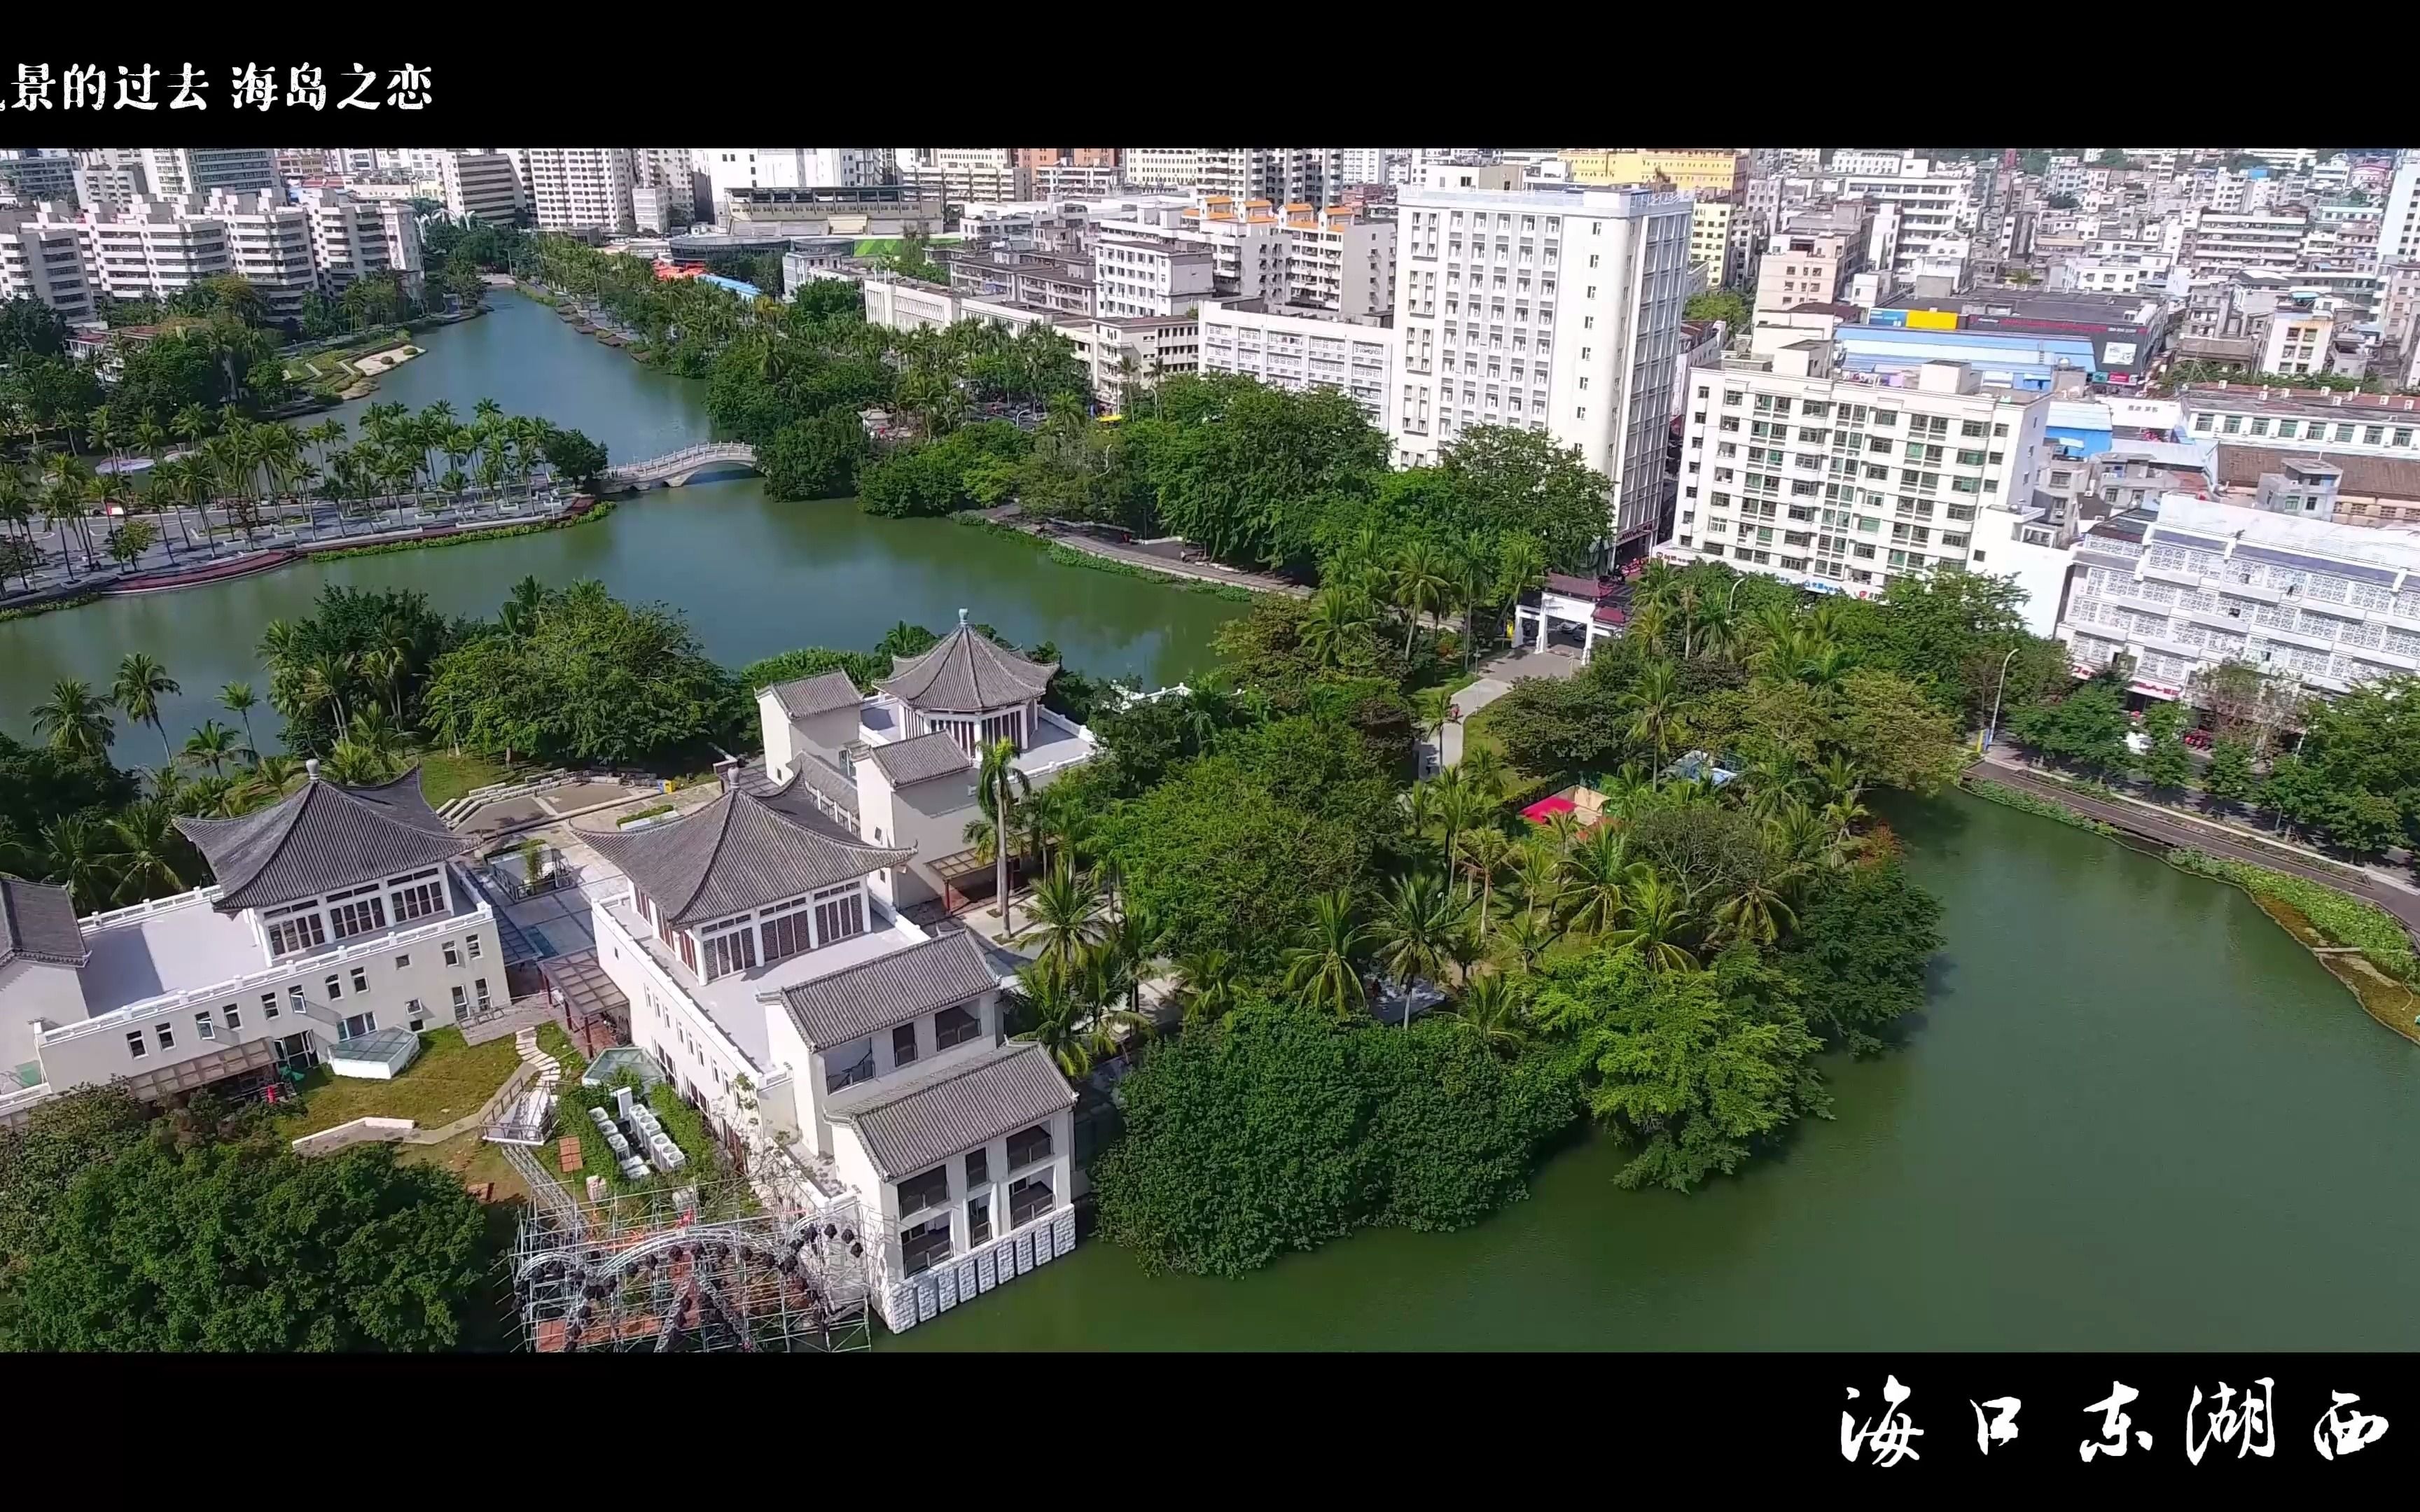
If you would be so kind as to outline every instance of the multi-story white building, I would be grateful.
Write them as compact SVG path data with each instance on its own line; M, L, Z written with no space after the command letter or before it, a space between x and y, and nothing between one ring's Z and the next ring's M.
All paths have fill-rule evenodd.
M1650 537L1662 501L1669 391L1686 285L1690 198L1677 193L1578 188L1508 193L1459 188L1406 187L1399 193L1396 304L1401 394L1395 419L1399 460L1427 462L1467 425L1529 425L1572 447L1611 481L1607 539L1617 547Z
M1272 306L1258 299L1206 302L1200 308L1200 368L1204 374L1226 373L1249 376L1269 386L1302 392L1320 385L1343 390L1358 402L1373 424L1391 435L1396 428L1390 407L1396 387L1397 344L1395 331L1382 324L1350 321L1326 312L1297 306Z
M2420 148L2404 148L2387 191L2380 235L2379 255L2382 263L2420 260Z
M1904 277L1937 276L1945 263L1962 263L1970 253L1975 209L1970 197L1971 182L1966 177L1931 174L1863 175L1852 173L1843 176L1841 193L1846 198L1866 198L1897 208L1892 231L1896 242L1886 249L1878 240L1869 241L1868 265L1891 269ZM1882 237L1884 217L1877 217L1874 237Z
M2383 340L2412 355L2420 345L2420 257L2412 260L2383 265L2379 271L2379 296L2376 311Z
M1120 149L1125 182L1134 187L1192 190L1202 182L1204 148L1129 147Z
M63 149L23 148L0 150L0 201L28 206L40 203L75 199L78 194L75 159Z
M1280 205L1291 203L1329 204L1349 181L1343 172L1343 149L1312 147L1141 148L1121 148L1125 181L1133 186L1192 189L1238 200L1265 200Z
M1830 304L1841 299L1847 279L1866 266L1862 239L1856 233L1831 230L1787 230L1771 240L1759 263L1754 310L1780 314L1801 304Z
M893 148L761 148L690 149L694 170L704 175L710 188L711 206L696 207L701 213L709 208L720 217L734 188L794 189L808 188L862 188L892 181Z
M535 224L541 230L599 232L626 236L634 230L632 149L617 147L529 147L510 149L520 163Z
M332 196L324 211L316 208L305 210L287 204L282 196L213 190L195 208L190 202L173 208L179 217L197 217L216 222L226 232L230 270L258 290L265 314L273 320L299 320L304 297L316 288L314 220L323 215L332 224L340 220L349 225L356 208L353 200ZM375 225L375 210L368 215Z
M125 148L95 148L76 154L75 198L84 209L121 210L136 197L149 193L147 175L141 150Z
M72 324L87 324L99 319L93 286L86 273L82 233L74 224L48 221L38 210L0 209L0 302L22 298L35 300L54 310Z
M526 192L516 160L508 153L488 149L445 152L440 167L446 214L458 220L473 217L495 224L509 224L523 219L527 207Z
M1291 239L1275 205L1265 199L1242 199L1224 194L1202 195L1202 204L1183 210L1181 226L1171 230L1180 239L1202 241L1212 249L1214 287L1222 298L1285 300Z
M2257 270L2291 270L2301 265L2304 239L2310 224L2303 214L2230 213L2214 210L2190 211L2185 220L2184 261L2197 272Z
M1101 238L1093 248L1096 315L1107 317L1170 316L1186 314L1215 296L1215 257L1210 249L1168 239L1112 236Z
M2221 446L2281 448L2325 456L2351 455L2404 460L2420 466L2420 400L2410 396L2330 393L2244 384L2199 384L2187 386L2180 395L2189 438L2216 440Z
M1396 230L1391 224L1365 219L1343 208L1291 205L1286 208L1285 301L1291 305L1321 307L1355 320L1379 319L1390 315L1394 304Z
M364 201L347 192L303 190L298 193L298 205L307 220L309 251L314 278L321 290L334 295L362 277L384 273L396 274L407 291L416 291L423 282L423 263L417 221L407 201Z
M127 300L173 297L206 279L235 271L227 227L217 220L192 215L190 202L143 198L116 214L88 211L74 223L81 227L87 276L98 298Z
M909 902L948 889L963 862L978 749L1003 737L1020 746L1019 767L1038 782L1094 753L1090 740L1039 706L1051 670L995 645L964 625L923 656L904 659L872 697L835 671L760 690L766 766L730 777L730 792L686 816L650 827L584 836L624 878L593 903L598 964L629 1000L633 1041L651 1051L729 1140L797 1174L794 1191L810 1202L854 1197L874 1238L875 1305L899 1331L1022 1271L1002 1251L1050 1257L1073 1248L1073 1090L1039 1045L1005 1039L995 968L969 933L929 933L902 916Z
M1811 339L1778 350L1769 362L1736 358L1693 377L1686 413L1680 497L1673 529L1658 553L1683 559L1713 559L1815 589L1877 596L1894 578L1947 566L2014 578L2028 594L2028 622L2043 634L2055 621L2066 558L2037 486L2046 457L2047 394L1984 388L1964 363L1931 362L1904 385L1835 371L1829 344Z
M2133 689L2172 700L2190 695L2195 673L2228 660L2292 675L2307 689L2331 694L2377 678L2420 672L2420 543L2408 534L2327 522L2272 508L2256 508L2170 494L2152 511L2134 511L2098 522L2074 543L2072 573L2056 634L2069 644L2079 675L2098 671L2120 652L2133 657Z
M215 190L275 193L282 193L283 183L272 148L172 147L141 149L149 194L162 198L206 194Z
M504 963L492 913L457 859L468 846L422 800L416 771L381 787L354 789L314 779L279 803L237 819L175 821L209 862L216 882L198 890L78 919L67 890L0 879L0 1062L14 1072L0 1094L0 1120L18 1118L55 1094L116 1080L143 1100L310 1065L349 1040L455 1022L505 1002Z

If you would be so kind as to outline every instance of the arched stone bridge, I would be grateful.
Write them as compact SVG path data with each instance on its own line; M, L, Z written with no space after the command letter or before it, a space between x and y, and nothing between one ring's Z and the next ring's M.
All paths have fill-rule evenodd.
M675 487L683 486L700 473L738 468L760 471L752 446L737 442L716 442L694 446L658 457L608 469L600 480L603 491L612 492L642 489L659 485Z

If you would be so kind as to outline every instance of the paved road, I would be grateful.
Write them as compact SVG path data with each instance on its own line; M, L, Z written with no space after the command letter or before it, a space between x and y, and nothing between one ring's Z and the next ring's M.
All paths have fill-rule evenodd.
M1513 682L1529 677L1569 678L1580 669L1577 655L1548 652L1523 651L1507 653L1483 665L1483 676L1456 694L1452 702L1463 717L1442 726L1435 750L1422 742L1423 772L1458 764L1463 756L1464 722L1510 690Z
M2420 935L2420 895L2367 877L2351 869L2325 869L2283 851L2239 840L2213 828L2165 816L2133 805L2113 802L2077 792L2024 769L1993 762L1978 762L1965 774L2053 800L2127 832L2174 847L2186 847L2295 875L2373 902L2405 923L2407 929Z

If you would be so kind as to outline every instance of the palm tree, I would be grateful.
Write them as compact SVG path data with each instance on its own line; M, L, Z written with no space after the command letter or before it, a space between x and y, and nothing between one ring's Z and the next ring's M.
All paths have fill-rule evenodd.
M1513 841L1501 830L1490 825L1470 829L1462 835L1454 854L1460 869L1471 883L1479 897L1477 920L1481 938L1483 942L1490 927L1494 883L1513 849Z
M1410 995L1420 980L1443 984L1450 956L1450 938L1466 928L1469 905L1456 899L1439 873L1417 871L1397 877L1381 903L1372 924L1376 949L1373 959L1382 973L1393 980L1405 997L1405 1027L1410 1019Z
M1694 917L1687 912L1680 892L1651 872L1634 881L1629 889L1626 927L1606 935L1607 943L1617 949L1637 946L1652 970L1696 969L1697 959L1678 943Z
M167 803L159 799L132 804L109 823L116 845L113 855L120 877L115 900L122 904L140 902L148 897L182 892L186 887L174 858L180 838L170 822Z
M324 703L330 706L334 723L340 728L347 722L343 700L355 670L354 658L349 655L336 655L321 652L297 669L302 684L302 702L306 705Z
M1518 842L1518 856L1514 863L1524 915L1534 924L1542 924L1561 906L1564 885L1563 850L1554 838L1543 832L1533 832Z
M1628 889L1639 880L1643 868L1629 858L1625 833L1609 824L1600 824L1575 843L1562 861L1566 886L1563 900L1569 910L1565 927L1586 933L1606 934L1616 929L1628 903Z
M1496 938L1510 958L1525 971L1534 971L1558 938L1555 929L1527 910L1512 915L1496 933Z
M286 754L270 754L258 757L253 767L247 786L247 796L269 800L278 797L304 770L301 759Z
M967 837L980 848L986 842L975 834L978 825L989 830L989 844L996 869L996 894L1004 938L1012 932L1009 867L1010 821L1017 796L1031 796L1031 781L1016 764L1019 753L1014 741L1002 737L984 749L976 791L981 819L970 823Z
M1352 653L1367 639L1370 618L1368 600L1348 587L1330 583L1314 594L1298 632L1301 644L1319 669L1333 670L1352 661Z
M1099 947L1109 929L1105 898L1089 874L1076 872L1064 857L1035 882L1029 903L1029 928L1011 940L1018 946L1038 938L1042 943L1035 956L1036 964L1062 974L1074 974L1088 954Z
M1233 1008L1235 1000L1233 960L1229 952L1212 947L1176 960L1177 994L1183 1004L1184 1025L1188 1028L1218 1020Z
M236 731L207 718L203 724L190 734L181 752L182 758L190 764L208 766L213 776L224 776L224 764L229 757L246 753L246 748L238 743Z
M110 701L93 694L87 682L64 678L54 684L49 700L29 712L35 733L46 739L51 748L74 758L105 759L108 748L114 740L114 723L106 713Z
M331 779L349 786L374 786L388 780L394 774L393 765L387 755L374 748L347 739L339 739L330 749L323 763L324 771Z
M160 698L181 693L181 687L160 662L145 653L129 653L123 657L113 685L112 701L132 721L150 724L160 735L164 754L172 764L174 759L160 716Z
M1313 897L1313 917L1303 942L1285 950L1282 990L1302 995L1303 999L1342 1018L1367 1007L1362 961L1371 934L1357 920L1348 890L1342 888Z
M1087 1076L1095 1061L1116 1052L1113 1028L1140 1026L1136 1016L1122 1010L1099 1011L1095 1003L1087 1000L1082 980L1031 963L1017 970L1015 986L1002 990L1001 1002L1023 1026L1017 1037L1040 1043L1071 1080Z
M1787 888L1804 870L1801 865L1792 864L1768 874L1750 878L1733 895L1716 906L1714 917L1718 926L1730 937L1768 945L1796 924L1796 915L1788 901Z
M1669 754L1682 730L1681 711L1682 698L1673 663L1660 658L1646 664L1636 683L1621 696L1618 706L1630 717L1625 731L1626 738L1648 746L1654 752L1656 772L1660 775L1668 763Z
M1461 1029L1492 1052L1515 1057L1528 1042L1519 994L1502 972L1490 972L1473 977L1466 984L1459 1000L1446 1016Z
M1396 556L1389 577L1390 596L1395 607L1404 612L1406 625L1405 657L1411 654L1419 617L1437 612L1450 600L1452 586L1449 565L1435 546L1424 537L1417 537L1402 548Z
M86 815L69 815L43 826L39 832L46 864L45 880L67 887L79 912L97 908L111 897L116 885L116 854L101 823Z
M1470 786L1460 767L1447 769L1433 779L1435 790L1431 802L1432 812L1442 832L1442 855L1446 866L1453 867L1459 836L1487 816L1493 806Z
M256 696L249 682L232 681L223 686L220 691L220 702L223 707L238 714L243 725L245 748L257 754L257 745L249 721L250 711L258 703Z
M1090 964L1103 972L1105 980L1126 997L1128 1008L1140 1012L1141 983L1171 943L1171 933L1150 912L1126 905L1110 921L1091 955ZM1105 1003L1113 993L1105 989L1100 997Z

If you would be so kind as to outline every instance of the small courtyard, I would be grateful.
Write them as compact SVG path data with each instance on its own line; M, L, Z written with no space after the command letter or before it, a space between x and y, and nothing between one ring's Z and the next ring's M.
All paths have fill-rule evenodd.
M275 1119L280 1136L292 1140L364 1118L411 1119L422 1129L436 1129L475 1113L506 1082L520 1064L510 1036L471 1046L458 1029L449 1026L420 1034L421 1054L392 1081L334 1076L324 1065L312 1071L302 1082L302 1111Z

